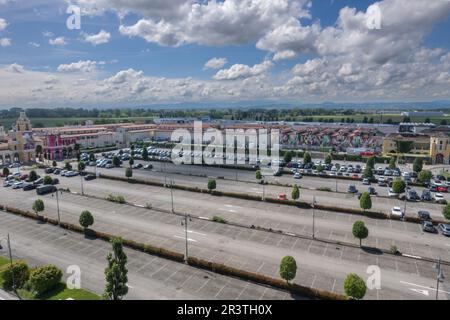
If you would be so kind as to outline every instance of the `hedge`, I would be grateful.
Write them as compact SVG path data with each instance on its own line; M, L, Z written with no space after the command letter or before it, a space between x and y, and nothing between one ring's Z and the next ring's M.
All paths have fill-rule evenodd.
M193 257L189 257L187 261L189 265L207 270L224 275L235 277L245 280L265 285L267 285L281 289L313 299L334 300L348 300L345 296L324 290L306 287L296 284L289 284L283 280L252 272L205 260Z

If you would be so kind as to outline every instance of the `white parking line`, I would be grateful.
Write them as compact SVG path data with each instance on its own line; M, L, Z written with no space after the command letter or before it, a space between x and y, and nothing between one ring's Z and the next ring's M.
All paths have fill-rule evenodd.
M206 234L201 233L190 230L187 230L188 233L197 234L197 235L206 236Z
M436 291L436 288L429 287L416 284L402 281L399 282L406 285L414 286L425 289L433 291ZM450 292L445 291L443 290L439 290L439 292L446 293L446 294L450 294Z
M185 237L181 236L174 235L175 238L179 238L185 240ZM197 240L188 238L187 240L193 242L197 242Z
M225 211L233 213L237 213L237 211L232 209L229 209L221 208L218 210Z

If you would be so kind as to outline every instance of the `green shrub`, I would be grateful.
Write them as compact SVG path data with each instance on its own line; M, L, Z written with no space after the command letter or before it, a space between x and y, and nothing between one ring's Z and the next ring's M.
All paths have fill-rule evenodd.
M331 188L327 187L320 187L316 189L319 191L330 192L332 192Z
M13 274L14 276L14 282L17 289L22 288L29 279L30 273L28 265L23 261L15 261L12 265L8 265L5 271L1 275L3 280L3 284L6 289L13 289Z
M60 282L62 278L62 271L57 268L56 266L52 265L46 265L37 268L31 271L30 277L29 279L30 285L32 289L38 296L43 294L49 291L57 286Z
M79 222L82 227L86 229L93 225L94 223L94 218L91 213L91 212L86 210L82 212L79 218Z
M51 177L47 175L47 176L44 177L43 182L44 185L50 185L54 182L53 181L52 177Z
M399 255L398 254L400 253L397 247L398 246L392 245L391 244L390 250L389 250L391 254Z
M351 298L359 300L363 298L365 295L367 289L364 280L357 275L353 273L350 273L345 280L344 285L344 290L346 295Z
M107 200L112 202L119 203L123 204L126 203L125 198L123 196L119 195L115 195L109 194L106 199Z
M214 216L212 219L212 221L225 224L227 223L227 220L219 216Z

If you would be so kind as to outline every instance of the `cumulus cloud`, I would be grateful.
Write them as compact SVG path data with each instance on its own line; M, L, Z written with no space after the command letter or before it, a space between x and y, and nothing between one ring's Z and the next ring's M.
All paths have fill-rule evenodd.
M0 19L0 31L1 31L5 30L8 25L7 21L5 19L1 18Z
M71 72L92 72L96 70L97 62L98 61L94 61L88 60L84 61L80 61L68 64L62 64L58 66L57 71L60 72L66 73Z
M207 69L219 69L225 66L227 63L228 62L226 58L213 58L211 59L205 63L204 67L205 71Z
M11 39L7 38L0 38L0 47L7 47L11 45Z
M267 60L262 63L253 66L252 68L247 65L239 64L232 65L229 69L223 69L219 71L212 77L216 80L229 80L244 79L259 76L264 74L272 67L273 63Z
M84 34L84 41L88 42L95 46L101 44L103 44L108 43L111 37L111 35L110 33L105 31L106 30L102 30L97 34Z
M40 47L40 44L35 42L29 42L28 44L33 47L37 48Z
M67 44L65 37L56 37L58 38L50 39L49 40L49 44L55 46L63 46Z

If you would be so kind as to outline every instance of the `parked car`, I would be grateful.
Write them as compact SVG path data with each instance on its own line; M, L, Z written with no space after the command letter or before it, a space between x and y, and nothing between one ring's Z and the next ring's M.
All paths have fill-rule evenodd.
M400 207L393 207L391 211L391 215L399 217L403 217L403 213Z
M373 187L369 187L368 190L369 194L372 195L377 195L377 192L375 188Z
M282 193L278 195L278 200L287 200L287 198L286 194Z
M87 175L83 178L87 181L88 181L96 179L96 175L92 174L89 174Z
M20 180L22 180L22 181L27 179L28 178L28 174L23 174L20 176Z
M406 199L409 201L420 201L421 198L419 196L415 190L411 189L406 192Z
M58 178L54 178L52 181L52 185L56 185L59 184L59 179Z
M363 185L370 185L371 184L369 179L365 178L364 178L362 182Z
M134 169L139 169L143 168L143 165L140 163L136 164L135 164L131 167Z
M435 202L440 203L444 203L446 201L443 194L439 193L435 193L434 196L434 198Z
M14 184L13 182L12 189L19 189L23 188L24 184L23 182L15 182Z
M28 191L36 189L37 186L32 183L26 183L28 184L24 184L23 188L22 186L23 191Z
M57 168L55 168L55 171L54 169L53 174L58 175L61 173L61 169Z
M358 192L358 191L355 185L350 185L347 190L348 193L353 193L353 194Z
M418 211L418 216L420 220L426 221L430 221L431 219L430 213L428 211L422 210L420 211Z
M435 227L432 222L428 221L424 221L422 224L422 229L424 232L433 233L437 233L437 229Z
M42 195L55 192L57 191L57 187L53 185L44 185L36 188L36 192L38 195Z
M153 165L152 164L148 164L144 166L144 169L149 170L153 169Z
M421 198L424 201L432 201L433 199L432 195L430 191L431 190L425 189L422 191Z
M65 177L73 177L78 175L78 172L74 171L69 171L65 173Z
M388 196L391 197L395 197L396 199L399 195L397 192L396 194L392 188L390 188L388 192Z
M3 187L9 187L13 185L14 184L14 180L5 180L3 183Z
M301 179L302 177L302 175L301 174L297 172L297 173L294 174L294 179Z
M39 185L43 183L43 179L44 178L40 177L32 183L35 185Z
M46 174L50 174L54 172L55 170L55 168L46 168L45 171Z
M442 223L438 225L439 229L441 230L442 234L446 236L450 236L450 224L444 224Z

